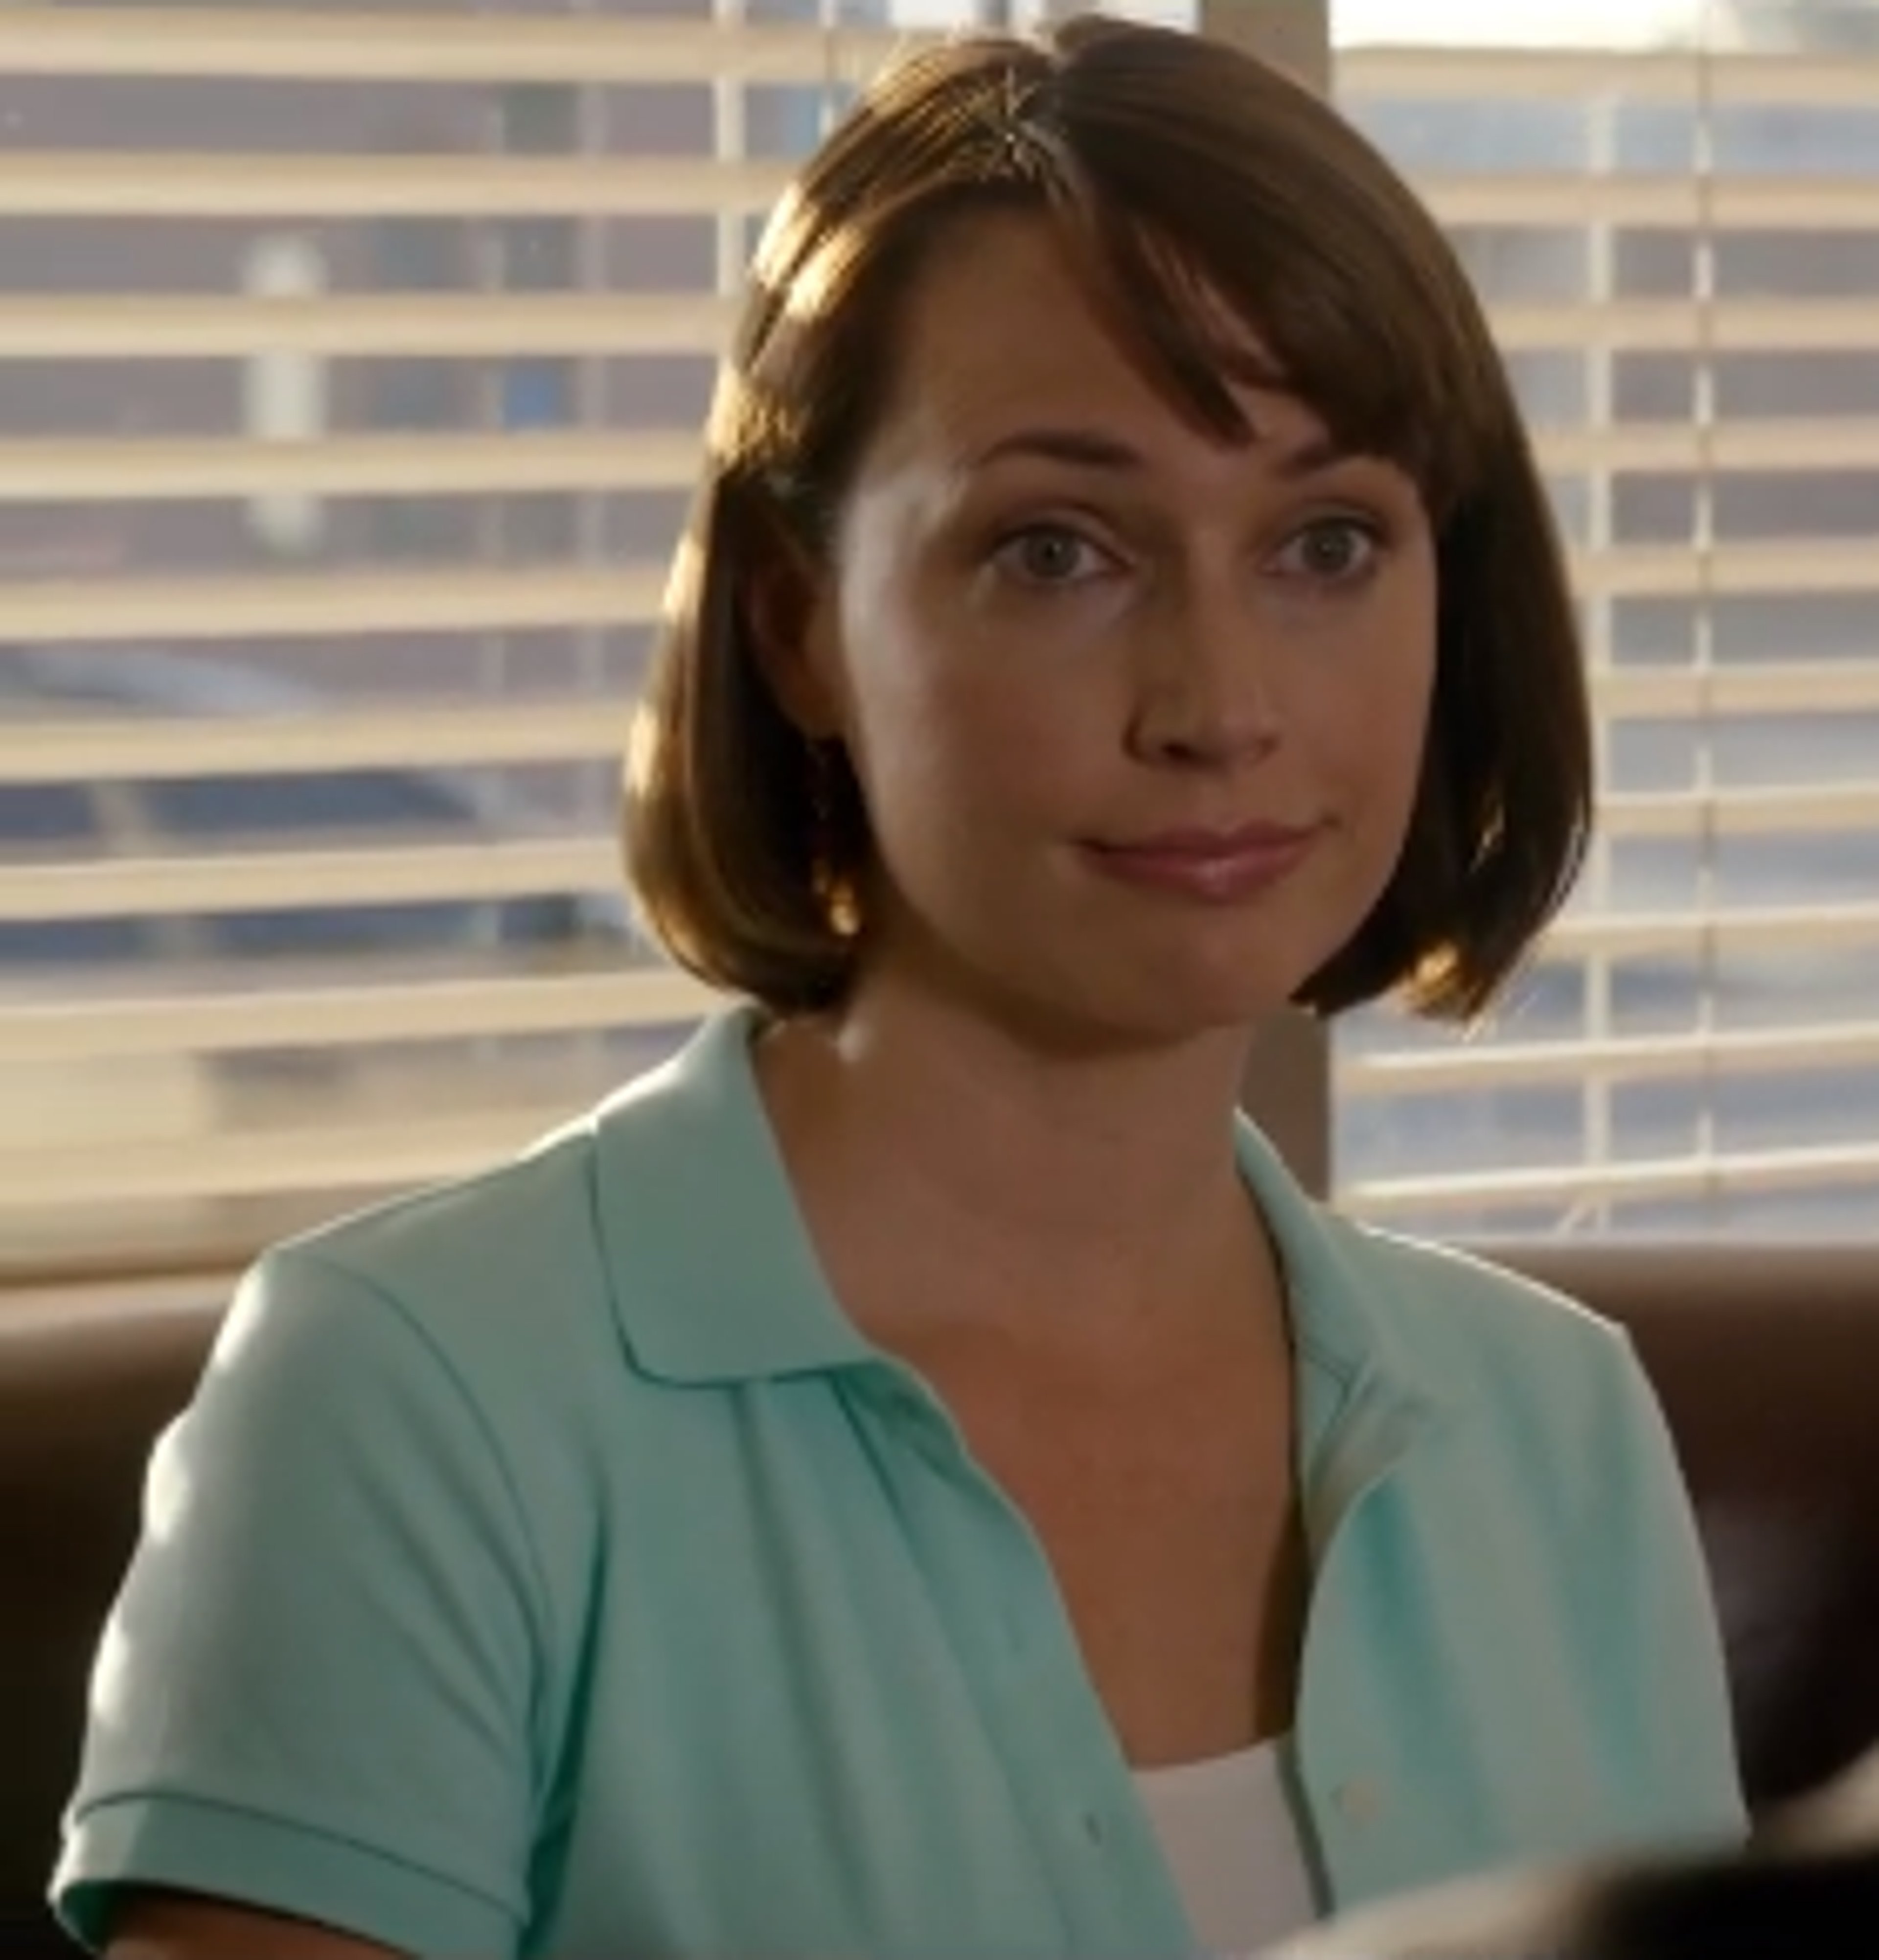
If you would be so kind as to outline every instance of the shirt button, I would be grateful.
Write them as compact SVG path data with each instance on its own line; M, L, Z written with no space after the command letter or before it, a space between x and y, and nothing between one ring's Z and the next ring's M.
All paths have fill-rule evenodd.
M1093 1810L1083 1812L1081 1820L1083 1834L1089 1843L1094 1847L1100 1848L1105 1842L1106 1831L1101 1815Z
M1362 1826L1375 1822L1383 1810L1383 1796L1380 1787L1374 1779L1361 1777L1348 1780L1337 1790L1335 1799L1340 1813L1351 1825Z

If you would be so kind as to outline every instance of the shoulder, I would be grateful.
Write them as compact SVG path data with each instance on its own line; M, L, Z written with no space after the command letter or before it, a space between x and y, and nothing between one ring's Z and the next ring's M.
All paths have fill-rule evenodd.
M590 1484L618 1457L642 1458L658 1425L649 1418L698 1312L732 1291L754 1312L774 1281L752 1217L763 1211L763 1138L745 1079L743 1023L734 1014L710 1019L670 1061L644 1074L508 1161L361 1212L271 1248L246 1277L223 1333L218 1358L246 1379L316 1378L339 1395L382 1395L383 1377L438 1411L454 1399L463 1437L479 1432L523 1482L539 1468L551 1477L542 1500L561 1502L570 1469Z
M285 1433L304 1433L307 1447L370 1457L386 1475L420 1454L481 1461L530 1517L571 1519L590 1509L621 1456L643 1457L647 1424L631 1418L657 1386L636 1363L620 1287L657 1291L659 1272L620 1232L625 1205L607 1187L623 1176L656 1185L673 1126L674 1093L663 1071L654 1071L507 1161L351 1215L270 1247L244 1276L221 1331L200 1401L249 1410L243 1447L278 1454ZM631 1138L633 1165L610 1145Z
M1374 1374L1381 1386L1429 1405L1544 1406L1556 1413L1572 1410L1585 1397L1607 1401L1627 1395L1639 1373L1624 1330L1566 1295L1472 1253L1366 1223L1306 1193L1265 1139L1248 1125L1241 1130L1242 1164L1271 1229L1286 1271L1299 1345L1343 1379Z
M1629 1341L1621 1327L1569 1296L1474 1252L1393 1233L1321 1210L1318 1221L1335 1268L1350 1287L1361 1291L1369 1312L1386 1321L1419 1351L1438 1357L1442 1367L1476 1362L1487 1370L1542 1362L1598 1370L1626 1356Z
M628 1360L612 1304L592 1197L595 1140L584 1118L512 1161L351 1217L269 1249L243 1277L164 1469L173 1484L244 1489L285 1519L323 1585L356 1569L364 1590L437 1582L446 1605L473 1599L477 1615L526 1628L509 1643L515 1653L558 1656L584 1610L614 1479L625 1470L644 1475L655 1439L639 1413L647 1390ZM401 1577L411 1545L424 1548L415 1576Z
M1650 1464L1654 1475L1665 1457L1663 1424L1652 1388L1623 1328L1567 1295L1474 1254L1396 1235L1331 1214L1321 1215L1332 1269L1352 1293L1351 1310L1363 1317L1387 1371L1437 1403L1499 1434L1512 1454L1553 1459L1594 1451L1615 1471L1622 1459Z
M577 1125L514 1160L360 1213L270 1248L244 1278L221 1344L240 1357L253 1347L284 1348L324 1370L401 1364L451 1377L464 1396L485 1411L513 1398L504 1389L590 1363L610 1324L606 1283L594 1222L591 1134Z
M1523 1274L1483 1253L1343 1220L1339 1225L1346 1246L1375 1271L1391 1274L1407 1309L1468 1337L1596 1352L1624 1341L1623 1328L1565 1291Z

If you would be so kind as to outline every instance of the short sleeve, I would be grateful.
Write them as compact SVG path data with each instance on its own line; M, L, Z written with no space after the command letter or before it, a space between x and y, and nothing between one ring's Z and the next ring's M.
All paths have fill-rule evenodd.
M67 1927L94 1946L106 1936L113 1895L133 1884L179 1888L313 1920L415 1955L494 1956L515 1952L526 1918L534 1805L533 1710L542 1658L541 1592L520 1510L490 1430L444 1353L397 1303L303 1248L269 1255L244 1281L191 1407L161 1441L148 1470L141 1538L95 1662L86 1745L53 1896Z

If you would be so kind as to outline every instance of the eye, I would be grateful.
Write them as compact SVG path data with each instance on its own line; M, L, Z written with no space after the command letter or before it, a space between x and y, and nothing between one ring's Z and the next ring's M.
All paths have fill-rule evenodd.
M1113 562L1112 555L1077 530L1060 523L1030 525L1008 535L999 545L994 558L1000 568L1018 582L1035 587L1069 587L1099 575Z
M1359 584L1373 571L1383 542L1380 530L1373 522L1350 517L1320 519L1306 525L1290 538L1278 555L1277 562L1282 572L1329 587Z

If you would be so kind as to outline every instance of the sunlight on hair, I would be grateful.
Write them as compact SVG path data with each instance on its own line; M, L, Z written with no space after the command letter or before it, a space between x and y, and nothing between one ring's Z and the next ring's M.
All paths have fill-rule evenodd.
M630 716L623 757L622 778L629 789L643 788L651 783L660 743L658 718L650 704L643 699L635 704Z
M847 221L835 222L796 186L791 186L783 195L765 230L751 266L752 281L771 298L781 318L795 324L820 319L843 288L873 227Z
M1403 983L1401 991L1403 1000L1413 1007L1448 998L1461 977L1462 964L1458 949L1453 944L1445 944L1426 954L1414 966Z
M812 228L813 208L799 185L793 183L782 192L765 225L751 262L750 275L755 284L778 291L790 283L790 266L800 255Z
M803 411L786 403L776 392L748 374L726 367L720 374L706 422L705 445L709 467L720 475L795 456L803 436Z
M661 602L661 624L668 629L675 620L689 616L698 603L707 576L707 561L694 530L688 530L680 538L674 550Z
M721 473L740 452L746 422L749 383L743 375L726 363L719 373L705 421L703 443L708 469Z
M782 313L787 320L796 325L813 323L832 310L833 303L849 284L854 269L867 241L868 232L857 224L844 223L835 225L807 256L800 262L781 292Z

